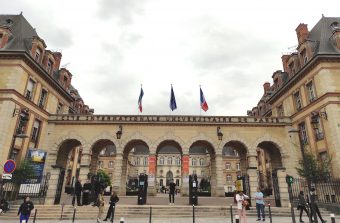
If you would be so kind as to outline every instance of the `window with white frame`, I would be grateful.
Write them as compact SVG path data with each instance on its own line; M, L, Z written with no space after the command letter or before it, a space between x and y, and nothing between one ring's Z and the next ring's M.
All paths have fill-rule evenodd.
M230 170L231 168L231 163L227 162L226 162L225 166L227 170Z
M113 161L109 161L108 168L113 168L114 161L113 163Z
M39 48L36 49L34 60L35 59L38 63L40 60L41 52Z
M205 176L205 171L203 170L201 170L201 175L202 177Z
M136 165L139 166L140 164L140 157L137 157L136 160Z
M41 121L40 121L36 119L35 118L33 125L31 137L31 142L35 142L37 145L38 138L40 131L41 125Z
M160 157L159 165L160 163L160 165L164 165L164 157Z
M240 163L236 163L236 169L239 170L240 170Z
M191 162L192 160L192 166L196 166L197 165L197 161L196 158L192 158Z
M172 165L172 158L170 156L167 161L167 163L168 165Z
M315 137L317 141L320 140L324 139L324 135L323 130L321 123L321 120L319 115L316 115L312 117L313 127L314 132L315 136Z
M177 166L181 165L181 161L180 157L177 157L176 160L176 164Z
M204 166L205 164L204 159L202 158L200 158L200 166Z
M227 182L231 182L232 180L232 176L230 175L228 175L226 176Z
M32 100L33 98L33 93L35 86L35 81L34 81L31 79L29 79L27 84L25 96L27 99Z
M48 92L44 89L42 89L41 94L39 100L38 106L42 108L44 108L46 103L47 95Z
M148 166L148 157L144 157L144 158L143 162L144 166Z
M302 109L302 105L301 96L299 91L298 91L294 93L294 99L297 112L298 111Z
M305 122L303 122L299 124L299 129L302 143L305 145L306 144L308 144L308 139L306 127Z
M105 166L104 165L103 161L98 161L98 168L101 169Z

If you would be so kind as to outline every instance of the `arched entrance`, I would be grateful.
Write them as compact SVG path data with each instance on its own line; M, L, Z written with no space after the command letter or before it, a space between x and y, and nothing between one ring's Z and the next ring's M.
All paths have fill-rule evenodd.
M259 186L263 191L265 195L269 196L274 195L276 203L276 206L281 206L280 199L279 183L278 180L277 171L283 167L282 163L282 159L279 147L273 142L265 141L258 144L257 149L258 170L259 182Z
M80 142L76 139L68 139L63 141L60 145L58 149L55 167L59 168L59 173L58 180L56 188L56 192L54 202L54 204L59 204L61 200L63 188L65 188L65 192L69 194L72 193L72 184L79 176L80 168L82 153L82 147Z
M156 174L155 178L156 182L156 191L161 192L161 186L168 186L171 179L176 183L177 187L182 187L182 150L180 146L176 141L170 140L165 141L161 142L157 148L156 153ZM165 181L165 185L164 184Z
M138 189L138 177L141 173L148 174L149 160L149 148L145 141L139 140L131 140L125 147L123 153L122 179L121 181L122 195L137 195Z
M189 170L190 174L196 174L197 176L199 189L201 193L205 193L207 195L216 195L216 188L217 184L216 177L216 169L215 150L213 146L208 141L200 140L193 143L189 149Z
M235 191L242 190L247 194L249 194L250 190L249 182L249 178L247 174L247 169L248 165L247 160L247 150L246 146L242 142L238 141L228 141L224 146L222 152L222 158L224 166L223 170L224 182L224 189L227 196L233 196Z

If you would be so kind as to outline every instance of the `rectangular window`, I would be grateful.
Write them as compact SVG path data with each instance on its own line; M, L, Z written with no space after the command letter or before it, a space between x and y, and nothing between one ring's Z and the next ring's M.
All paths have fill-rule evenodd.
M282 104L278 106L277 109L277 113L278 117L283 117L284 115L284 109Z
M303 145L309 144L308 143L308 139L306 127L305 122L303 122L299 124L299 127L301 139Z
M34 81L31 79L29 79L27 84L25 96L27 99L32 100L33 98L33 93L35 85L35 81Z
M46 107L45 106L46 101L47 97L47 91L44 89L42 89L40 97L38 106L42 108Z
M62 112L63 104L59 102L57 107L56 114L62 114L63 110Z
M109 161L108 168L113 168L113 161Z
M103 162L104 161L98 161L98 168L101 169L102 169L104 165Z
M324 139L324 135L321 123L320 116L318 115L312 117L312 123L314 131L315 137L316 140L318 141Z
M240 170L240 163L236 163L236 169L239 170Z
M18 133L16 134L24 134L26 131L27 123L29 119L29 117L27 113L23 112L21 112L19 119L19 120L16 132Z
M300 93L298 90L295 94L294 92L294 97L296 109L298 111L302 109L302 103Z
M53 62L50 60L48 60L47 67L47 69L46 69L48 73L51 73L53 65Z
M229 170L231 169L231 164L230 163L226 163L226 169Z
M201 175L202 177L205 176L205 171L203 170L201 170Z
M40 121L36 119L35 118L32 130L31 141L31 142L35 142L37 144L40 131L41 127L41 121Z
M37 47L35 54L35 59L38 63L40 61L40 57L41 53L39 49Z
M232 176L231 175L227 175L227 181L230 182L232 181Z
M315 92L314 88L313 83L311 80L306 86L308 95L309 102L311 102L315 100L316 98Z

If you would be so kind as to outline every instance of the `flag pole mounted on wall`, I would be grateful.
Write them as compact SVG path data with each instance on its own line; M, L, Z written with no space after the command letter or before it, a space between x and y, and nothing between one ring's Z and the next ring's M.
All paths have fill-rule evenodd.
M171 111L173 111L178 108L177 107L175 96L172 85L171 83L171 88L170 103L170 107Z
M138 102L138 107L139 113L142 113L143 109L142 102L142 100L144 93L142 86L142 85L141 83L141 88L139 97Z

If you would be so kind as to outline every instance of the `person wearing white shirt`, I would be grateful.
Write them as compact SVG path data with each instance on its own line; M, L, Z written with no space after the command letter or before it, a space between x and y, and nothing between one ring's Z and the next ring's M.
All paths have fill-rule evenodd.
M257 213L258 218L257 221L261 221L261 213L262 215L262 221L265 221L264 202L264 196L260 189L261 188L257 188L257 192L255 193L255 197Z
M236 196L237 207L238 213L240 219L240 223L247 223L246 211L246 207L248 203L247 199L249 199L249 197L247 195L243 194L243 191L240 191Z

